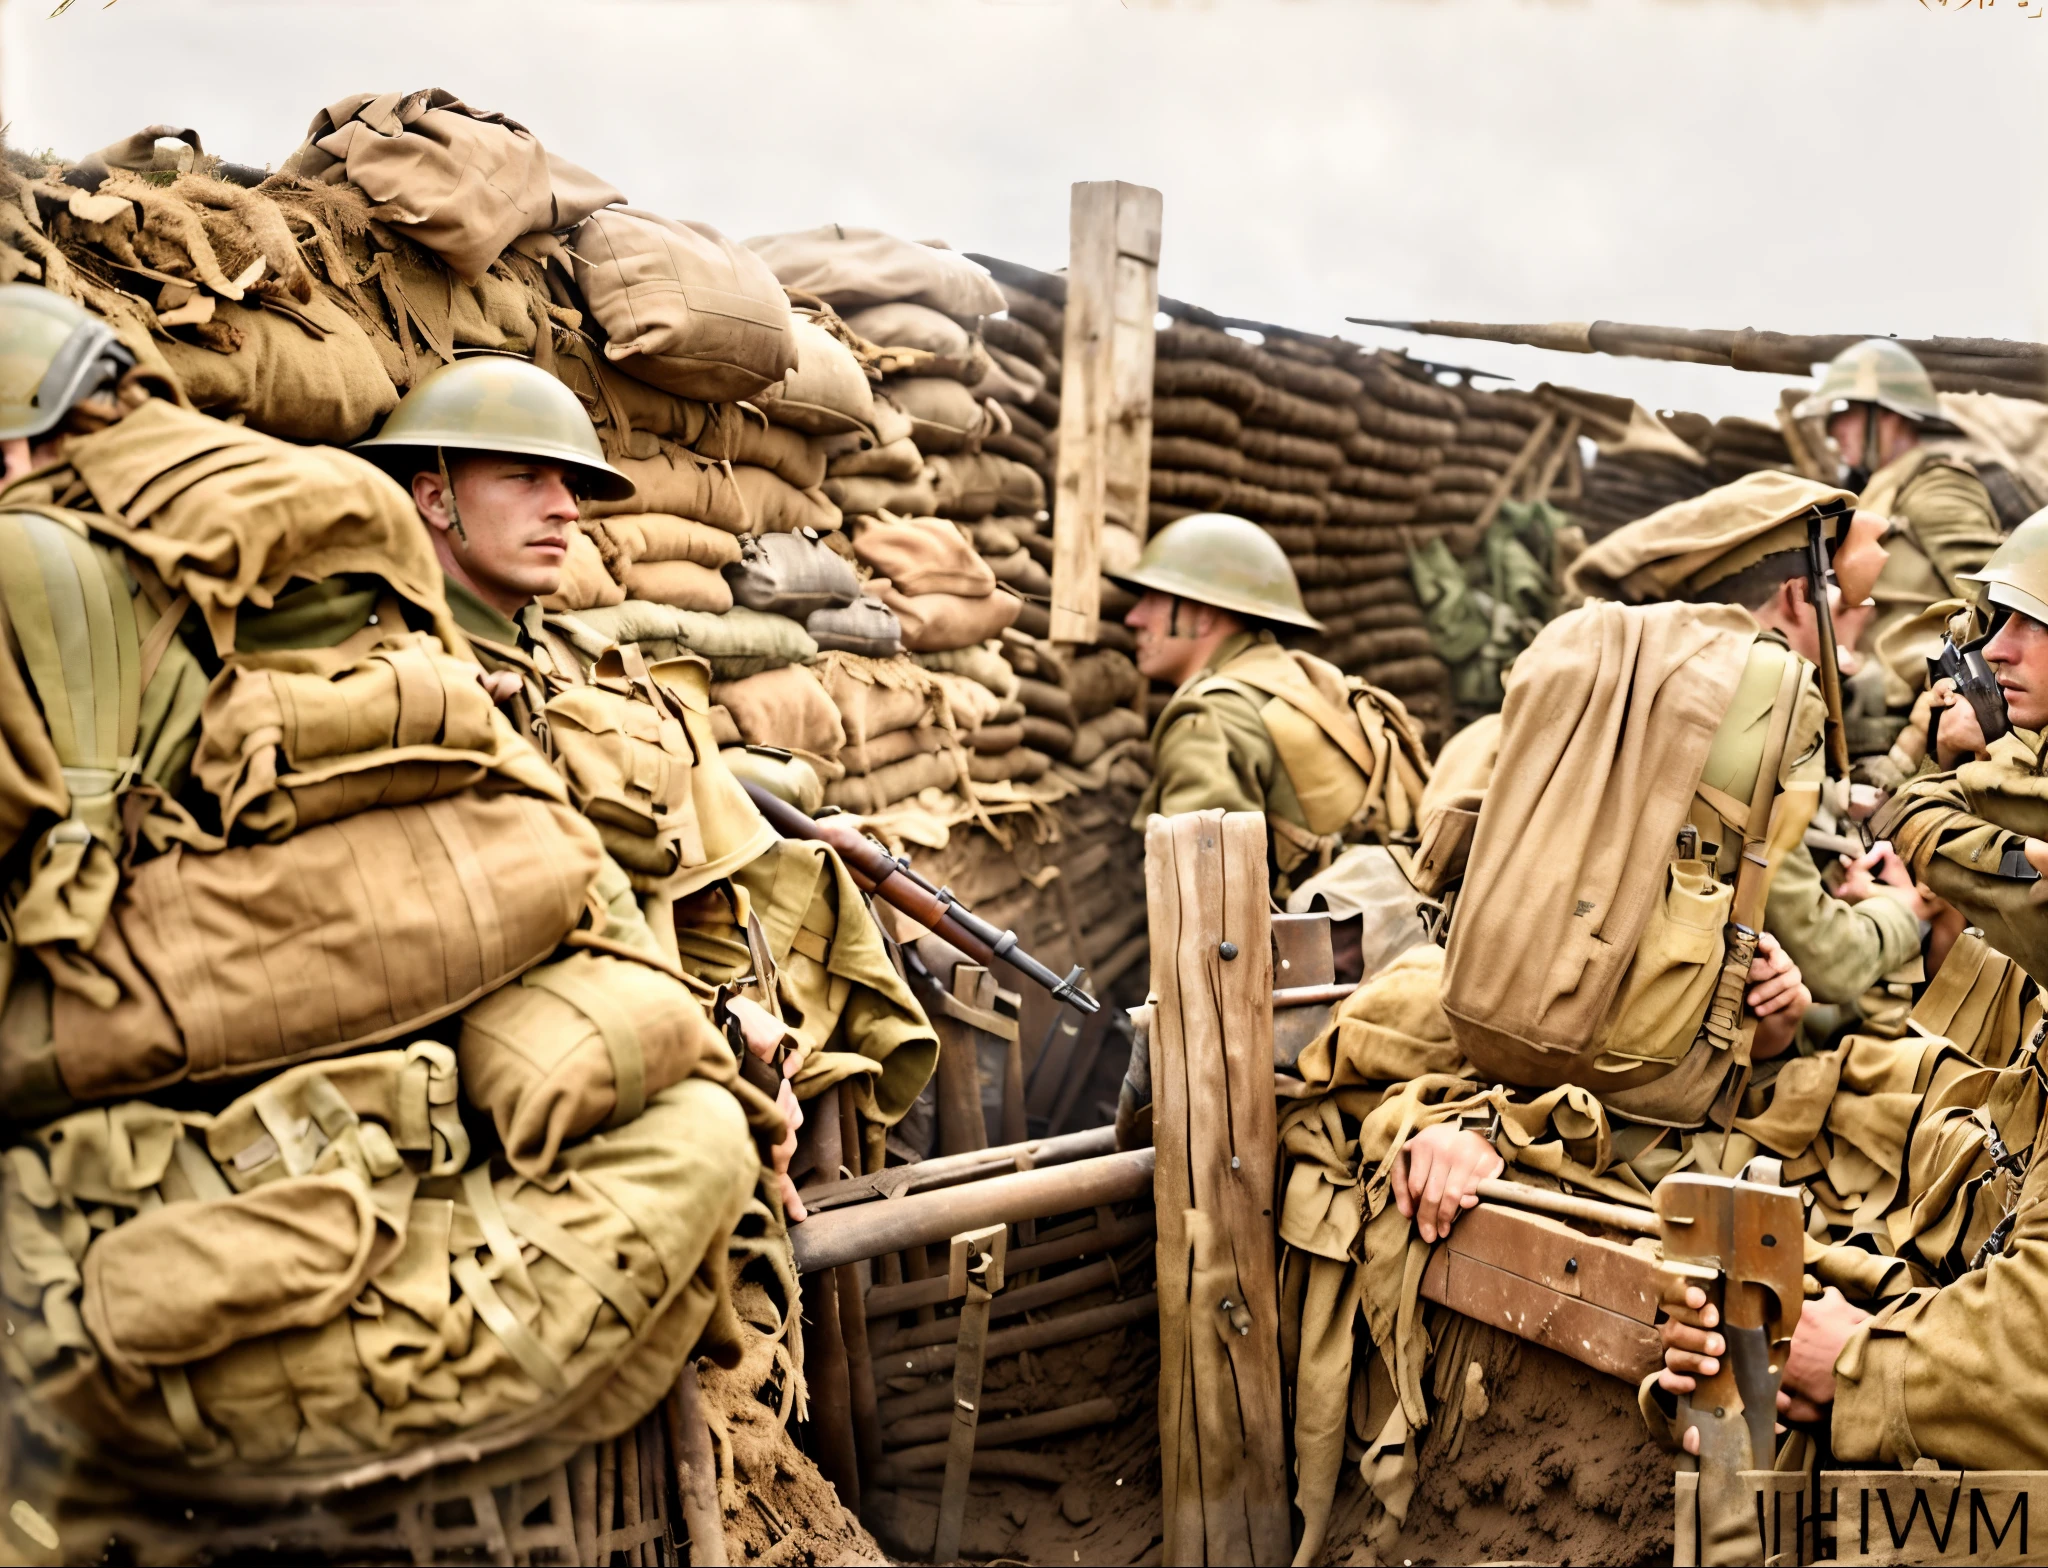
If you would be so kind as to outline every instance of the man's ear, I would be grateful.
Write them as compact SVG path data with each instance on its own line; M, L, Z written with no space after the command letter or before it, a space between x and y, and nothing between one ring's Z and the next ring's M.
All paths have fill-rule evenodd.
M443 532L449 531L450 523L441 475L433 470L422 470L414 475L411 482L411 492L416 508L431 527Z

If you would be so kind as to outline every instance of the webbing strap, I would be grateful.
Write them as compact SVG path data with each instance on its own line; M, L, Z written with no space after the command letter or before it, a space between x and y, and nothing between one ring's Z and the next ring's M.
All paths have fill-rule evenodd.
M610 1058L615 1086L616 1106L605 1127L620 1125L637 1118L645 1110L646 1094L645 1059L639 1031L630 1014L586 974L583 961L573 959L525 974L522 983L553 995L583 1015L597 1029Z
M462 1185L465 1199L493 1255L499 1260L503 1277L515 1280L528 1301L538 1304L538 1297L526 1269L519 1242L506 1221L490 1178L488 1165L478 1165L464 1174Z
M556 1358L509 1308L471 1254L453 1258L450 1268L452 1278L471 1300L480 1319L492 1330L530 1378L549 1394L559 1397L567 1391L567 1380Z
M146 691L192 603L189 592L181 591L162 611L139 649L139 688Z
M1371 780L1385 761L1374 756L1363 732L1363 725L1352 708L1338 709L1297 671L1295 680L1282 681L1226 665L1223 671L1202 684L1201 690L1234 683L1288 703L1310 719Z
M596 1249L548 1219L510 1199L502 1205L507 1218L525 1238L595 1289L636 1333L652 1309L627 1273L606 1260Z
M220 1447L221 1440L207 1425L199 1410L186 1369L180 1365L157 1368L156 1376L169 1418L179 1438L189 1453L196 1456L211 1453Z
M173 1146L174 1161L201 1202L223 1200L233 1196L233 1190L216 1165L190 1133L181 1133Z
M486 872L460 812L446 799L427 803L423 811L444 848L467 899L480 970L485 975L503 974L509 966L505 949L505 924L492 879Z
M0 595L42 705L54 748L66 769L106 773L107 779L81 778L78 793L109 794L131 766L140 706L139 651L133 604L114 559L93 548L77 525L58 514L16 510L0 515Z

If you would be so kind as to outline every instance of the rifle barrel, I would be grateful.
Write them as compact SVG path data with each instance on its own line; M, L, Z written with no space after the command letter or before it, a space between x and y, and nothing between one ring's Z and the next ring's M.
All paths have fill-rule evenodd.
M1585 1220L1612 1228L1654 1237L1662 1234L1655 1214L1629 1207L1494 1179L1484 1179L1478 1185L1478 1195L1483 1198L1566 1217Z

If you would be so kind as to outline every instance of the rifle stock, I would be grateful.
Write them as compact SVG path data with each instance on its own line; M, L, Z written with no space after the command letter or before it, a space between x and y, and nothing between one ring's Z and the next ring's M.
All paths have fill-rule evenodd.
M937 888L874 841L850 826L815 819L759 785L742 781L748 794L769 824L783 837L825 843L835 850L864 891L879 897L983 966L1002 959L1058 999L1092 1015L1102 1004L1080 986L1084 972L1078 964L1064 978L1022 949L1013 931L997 931L943 888Z

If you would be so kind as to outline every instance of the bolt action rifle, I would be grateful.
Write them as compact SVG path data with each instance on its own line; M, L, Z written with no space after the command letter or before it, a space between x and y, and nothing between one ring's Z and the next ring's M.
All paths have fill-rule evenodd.
M1981 638L1959 646L1945 633L1939 651L1927 659L1930 686L1938 680L1949 679L1956 694L1965 699L1973 710L1982 738L1988 743L2008 734L2012 728L2007 706L1998 682L1982 651L1989 638ZM1938 734L1944 708L1936 708L1929 720L1927 756L1939 765Z
M849 826L814 819L758 785L747 781L743 786L765 818L782 837L826 843L836 850L861 889L888 903L984 966L1002 959L1059 1001L1091 1015L1102 1005L1080 985L1085 972L1078 964L1063 978L1020 947L1014 931L1000 931L967 908L948 889L937 887L911 869L908 859L891 856L882 846Z

